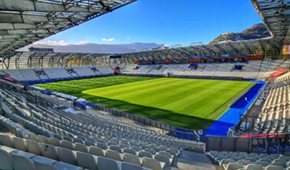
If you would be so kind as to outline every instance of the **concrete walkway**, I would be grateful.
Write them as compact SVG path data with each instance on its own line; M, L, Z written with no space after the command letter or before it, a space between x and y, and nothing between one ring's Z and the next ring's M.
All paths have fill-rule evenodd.
M174 162L176 166L180 169L187 170L217 170L216 166L214 165L212 165L211 161L202 153L198 153L187 151L182 151L181 153L175 162Z

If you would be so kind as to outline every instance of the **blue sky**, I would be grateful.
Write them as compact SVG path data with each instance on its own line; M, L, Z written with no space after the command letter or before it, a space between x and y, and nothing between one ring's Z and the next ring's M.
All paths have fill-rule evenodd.
M183 45L189 45L195 42L201 42L206 44L220 34L230 32L239 32L250 27L254 24L262 22L254 8L250 0L136 0L138 1L124 7L75 27L47 38L42 41L54 44L54 43L62 45L67 44L97 43L102 44L121 44L137 42L146 42L170 45L180 44Z

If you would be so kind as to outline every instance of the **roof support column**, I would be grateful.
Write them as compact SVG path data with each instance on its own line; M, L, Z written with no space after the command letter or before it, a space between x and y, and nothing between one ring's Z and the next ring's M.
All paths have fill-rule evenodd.
M4 64L5 69L9 69L10 67L10 57L6 58L4 58L3 61L3 66ZM9 61L6 61L7 60Z

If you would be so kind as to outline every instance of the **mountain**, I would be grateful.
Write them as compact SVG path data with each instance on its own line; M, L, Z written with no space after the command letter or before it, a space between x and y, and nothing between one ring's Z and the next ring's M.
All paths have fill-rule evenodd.
M164 46L163 44L149 43L141 43L121 44L99 44L87 43L85 44L77 45L73 44L65 45L53 45L33 44L29 45L18 50L21 51L29 51L30 46L31 47L42 48L53 48L55 52L62 52L81 53L107 53L112 54L121 53L125 53L135 51L150 50L155 48L159 48Z
M240 33L228 33L220 35L210 42L210 44L214 44L225 41L236 41L245 40L256 39L263 38L271 36L265 25L260 23L260 24L253 25L251 28L246 29Z

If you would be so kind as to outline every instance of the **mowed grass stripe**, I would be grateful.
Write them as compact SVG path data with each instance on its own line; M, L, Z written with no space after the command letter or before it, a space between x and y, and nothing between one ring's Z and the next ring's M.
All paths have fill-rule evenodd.
M225 84L226 83L221 83L218 87L214 85L216 82L210 85L213 85L211 86L204 86L198 89L192 89L192 93L190 93L185 97L173 103L170 103L168 107L170 110L175 109L178 113L187 112L189 111L191 114L198 115L201 117L203 117L202 115L207 112L211 111L213 108L209 105L206 103L212 101L210 100L216 100L214 99L211 97L213 96L217 96L217 94L222 93L218 90L217 89L219 88ZM217 101L221 98L217 97L216 99ZM197 111L200 107L200 111L202 112L197 112ZM214 104L215 107L214 108L217 106L215 105Z
M248 82L229 81L211 80L174 79L172 78L160 78L156 79L134 83L131 83L83 91L83 93L116 100L124 101L130 103L148 107L152 107L166 110L181 114L193 116L201 118L208 118L208 116L212 119L217 119L221 114L208 115L213 112L226 102L230 102L234 97L240 93L240 89L244 90L252 84Z
M214 83L212 82L204 82L192 84L192 82L186 82L188 83L183 83L183 84L176 87L169 86L164 89L165 93L166 91L168 92L160 96L160 94L156 92L156 93L142 99L140 100L146 102L147 99L148 103L147 104L153 104L156 106L154 107L159 107L161 108L170 105L176 101L179 101L185 97L193 93L193 89L198 89L202 87L202 86L206 86ZM174 90L171 89L174 88Z
M142 82L130 83L112 86L110 87L106 87L106 91L100 91L99 89L95 89L83 91L83 93L89 94L93 93L97 93L101 95L102 96L108 96L112 97L116 96L116 98L121 98L117 96L119 95L122 96L122 95L127 94L134 93L139 90L142 89L151 89L154 87L159 87L160 85L174 81L175 80L169 79L156 79L152 80L147 80L146 83Z
M83 93L90 94L97 94L100 96L107 97L124 100L128 99L137 100L143 99L147 97L153 96L154 94L159 95L160 90L161 91L165 91L172 88L171 86L175 84L178 84L174 87L180 87L180 84L183 84L183 81L187 81L192 84L191 80L185 79L181 79L178 83L175 79L163 78L159 78L161 79L156 79L152 80L134 83L122 84L124 85L118 85L113 87L109 87L104 90L96 89L91 90L83 91ZM170 95L176 91L178 94L178 91L176 90L167 91ZM153 95L148 96L148 92L149 92ZM174 82L174 84L173 84L169 82ZM125 90L122 89L124 88Z
M145 77L129 76L131 77L123 76L112 76L108 77L103 77L87 79L73 80L50 83L42 84L35 85L35 86L44 88L50 91L57 91L72 95L74 95L77 97L85 97L81 92L84 90L93 89L99 87L108 87L114 85L125 84L125 83L142 81L147 80L156 79L153 77Z
M132 91L129 93L121 95L113 96L114 97L117 99L119 99L124 100L129 102L132 101L136 101L136 104L141 104L146 105L149 103L151 103L151 100L146 99L149 98L154 95L159 95L162 93L163 95L166 91L169 93L170 93L170 89L178 88L183 83L181 82L173 81L171 80L170 82L168 81L157 86L142 88L143 87L138 88L135 92L133 91Z
M221 83L219 87L210 87L209 89L205 89L200 93L194 93L191 95L175 103L168 107L171 109L177 108L175 112L181 113L185 113L189 112L193 115L203 118L212 119L216 119L220 116L218 115L213 115L209 118L207 113L211 113L215 111L217 109L224 104L226 104L225 102L231 98L236 93L231 93L227 91L229 86L230 87L233 85L228 85L225 83ZM185 103L191 103L187 105L182 104ZM223 89L220 88L222 87ZM196 100L191 100L194 99Z

